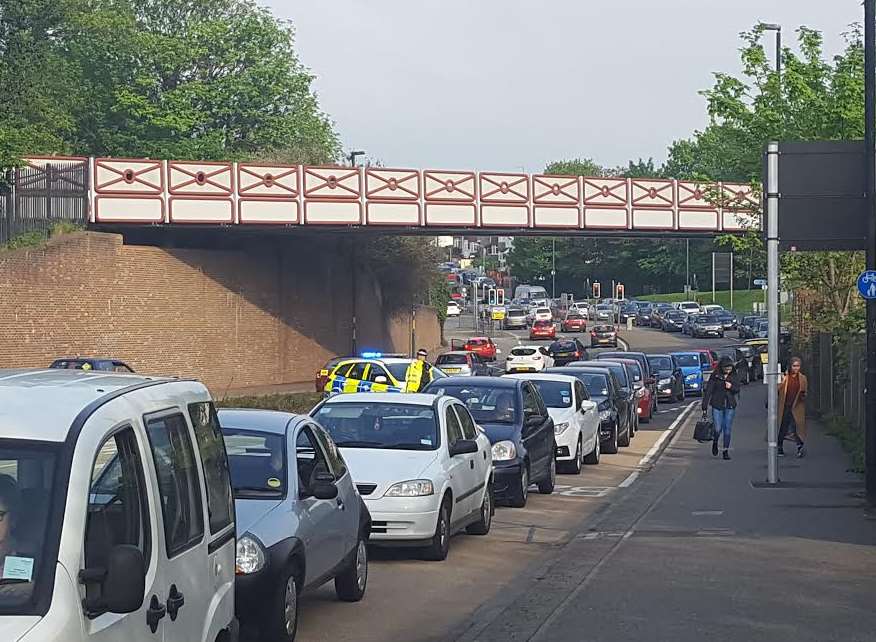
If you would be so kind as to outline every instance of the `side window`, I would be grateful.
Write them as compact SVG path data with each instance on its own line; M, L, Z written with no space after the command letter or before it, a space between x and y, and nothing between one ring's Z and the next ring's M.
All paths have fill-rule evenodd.
M380 376L385 377L385 383L388 383L390 380L387 372L381 365L377 364L372 364L368 374L367 380L371 382L376 382L376 378Z
M331 473L329 466L314 434L310 427L304 427L300 431L296 440L296 464L299 486L299 497L303 499L312 496L310 489L319 474Z
M580 400L589 400L590 398L589 392L584 384L579 380L575 381L576 397Z
M106 568L109 552L113 547L123 544L136 546L142 552L148 568L151 554L150 527L147 494L142 462L133 430L127 426L107 440L100 449L92 469L85 529L84 554L86 569ZM101 586L99 582L88 582L86 586L86 607L100 601Z
M351 379L358 380L364 380L365 376L365 371L368 364L365 362L359 362L354 364L346 376Z
M188 408L194 431L204 473L207 495L207 503L210 532L214 534L222 530L233 522L234 506L230 483L230 474L224 442L215 409L212 403L206 402L190 403Z
M334 442L325 430L320 427L310 426L316 438L326 455L326 459L330 470L337 480L347 472L347 466L339 450Z
M196 544L202 539L204 530L200 483L192 445L187 425L181 413L146 420L146 426L157 474L162 507L167 556L171 558Z
M452 408L452 404L446 407L446 418L448 441L448 446L452 445L457 441L464 438L461 425L460 424L456 414Z
M710 361L708 357L705 353L699 353L701 365L706 366L710 365Z
M453 407L455 410L460 424L463 437L468 440L475 440L477 437L477 429L473 421L467 408L459 404L454 404Z
M522 396L523 402L524 415L535 414L539 414L539 407L536 394L529 384L523 386Z

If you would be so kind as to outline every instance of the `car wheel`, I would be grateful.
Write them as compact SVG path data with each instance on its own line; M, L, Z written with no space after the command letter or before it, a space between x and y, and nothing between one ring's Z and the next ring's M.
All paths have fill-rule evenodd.
M685 393L684 388L682 385L680 391L676 398L678 402L683 402L685 398Z
M548 473L548 477L544 480L540 481L537 486L540 494L550 494L554 491L556 479L556 458L551 454Z
M621 447L629 447L631 440L632 426L628 425L627 429L623 435L624 436L618 435L618 445Z
M356 602L361 600L364 596L367 584L368 572L368 554L366 537L360 532L355 550L352 555L348 565L334 580L336 594L339 600L347 602Z
M447 497L442 502L439 512L434 535L430 544L425 551L425 559L432 561L442 561L446 559L449 551L450 529L450 505Z
M487 535L490 530L492 518L494 510L492 484L488 482L484 495L480 511L480 520L468 526L466 532L472 535Z
M746 369L744 378L743 378L741 382L744 386L750 384L750 372Z
M612 433L603 450L606 454L617 454L618 452L619 441L618 440L618 431L619 427L616 423L612 430Z
M529 475L528 466L524 463L521 467L519 486L513 494L509 503L512 507L519 508L525 507L528 499Z
M597 437L595 440L595 444L593 450L589 454L584 457L583 462L588 465L594 465L599 464L600 458L600 441L597 433Z
M574 458L570 461L565 463L565 472L572 474L580 474L582 467L583 456L582 449L582 439L579 437Z
M298 622L298 609L299 589L294 567L290 566L283 572L281 581L277 583L270 610L267 616L267 631L261 632L268 634L263 638L274 642L290 642L294 640L296 635Z

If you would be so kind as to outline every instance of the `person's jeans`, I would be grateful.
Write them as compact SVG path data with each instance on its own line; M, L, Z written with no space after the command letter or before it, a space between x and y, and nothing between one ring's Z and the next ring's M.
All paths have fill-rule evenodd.
M715 435L714 440L717 442L723 433L723 449L729 449L731 440L731 429L733 420L735 413L735 408L724 409L712 408L714 428L715 428Z
M781 450L785 439L792 439L799 445L804 444L798 433L795 419L794 419L791 407L786 407L783 414L783 418L779 429L778 444L779 449Z

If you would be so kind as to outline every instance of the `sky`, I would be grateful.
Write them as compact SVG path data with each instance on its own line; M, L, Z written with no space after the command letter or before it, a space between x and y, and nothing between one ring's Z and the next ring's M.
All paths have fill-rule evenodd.
M707 125L705 101L697 92L711 86L714 71L739 73L739 33L759 21L782 24L784 44L795 45L794 30L802 24L823 31L828 55L842 51L842 33L863 17L860 0L618 0L529 0L261 0L276 16L290 20L296 31L296 46L301 61L315 76L314 86L322 108L334 122L345 149L366 150L368 158L388 167L540 172L550 161L587 156L610 168L641 157L664 161L669 143ZM772 57L774 49L772 35L765 46Z

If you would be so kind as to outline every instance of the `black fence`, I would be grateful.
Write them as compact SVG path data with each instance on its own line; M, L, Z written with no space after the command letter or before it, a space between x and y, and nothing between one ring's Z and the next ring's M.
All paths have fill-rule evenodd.
M87 160L32 160L26 166L10 170L4 180L0 182L0 246L20 235L35 232L47 235L57 223L66 222L84 226L87 222L89 174Z
M807 398L807 407L818 414L844 417L854 429L864 431L864 375L866 362L865 343L863 334L851 334L839 337L824 333L814 333L808 342L799 347L803 361L803 370L808 375L810 388Z

